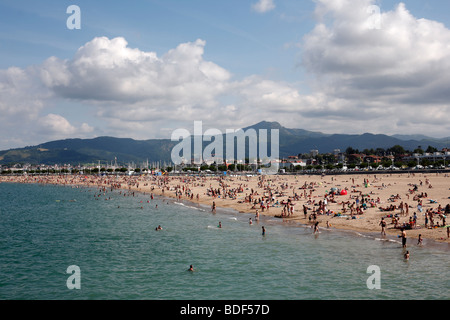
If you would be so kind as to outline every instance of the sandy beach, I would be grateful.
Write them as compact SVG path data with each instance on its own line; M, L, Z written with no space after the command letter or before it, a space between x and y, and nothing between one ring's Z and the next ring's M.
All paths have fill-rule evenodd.
M410 173L375 174L329 175L322 176L318 175L228 176L207 177L191 176L106 176L102 177L78 175L44 176L1 176L0 182L33 183L67 185L80 185L101 188L107 191L117 189L142 192L190 201L205 205L211 208L232 208L242 213L253 213L255 217L264 215L280 218L280 221L293 221L312 226L318 223L318 228L332 228L350 230L361 232L378 233L383 237L381 224L382 218L386 223L385 232L387 236L397 236L401 234L401 228L405 229L408 245L417 244L419 233L423 238L450 243L446 226L450 225L448 215L450 208L450 177L448 173L430 174Z

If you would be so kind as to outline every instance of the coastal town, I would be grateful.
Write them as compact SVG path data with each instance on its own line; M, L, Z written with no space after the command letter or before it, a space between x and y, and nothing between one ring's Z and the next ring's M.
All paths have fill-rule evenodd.
M361 152L350 147L343 151L336 149L331 153L319 153L319 150L311 150L310 153L294 155L278 160L279 173L297 173L301 174L322 173L336 173L376 171L416 171L425 170L438 171L450 169L450 150L445 148L440 151L430 146L425 151L419 148L411 152L406 151L400 146L395 146L387 150L379 148L375 150L366 149ZM176 173L192 173L201 172L206 174L221 173L228 171L245 173L256 172L263 166L260 161L249 162L247 158L246 163L236 161L229 163L212 159L204 159L201 164L196 164L193 159L176 166L168 161L149 161L121 163L116 159L108 161L100 160L96 163L80 164L63 164L59 163L47 164L33 164L25 162L5 164L0 164L0 174L124 174L154 174L159 172Z

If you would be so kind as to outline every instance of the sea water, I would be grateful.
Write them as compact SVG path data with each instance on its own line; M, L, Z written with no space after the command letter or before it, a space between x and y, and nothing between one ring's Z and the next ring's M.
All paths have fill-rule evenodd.
M378 234L373 235L322 228L315 235L310 227L273 218L261 217L258 222L253 215L238 213L232 210L219 210L214 215L208 207L161 197L150 198L149 194L129 194L119 191L102 193L95 188L0 183L0 299L76 299L225 300L376 299L450 299L450 292L448 244L440 245L426 241L424 246L416 246L416 239L408 239L409 261L403 258L405 252L397 238L380 238ZM70 265L79 267L78 289L71 289L68 283L73 274L67 270ZM378 268L378 289L369 285L373 275L371 265ZM192 264L196 272L186 271ZM262 235L262 226L266 227L266 234ZM163 230L154 230L159 224ZM220 221L223 228L217 228Z

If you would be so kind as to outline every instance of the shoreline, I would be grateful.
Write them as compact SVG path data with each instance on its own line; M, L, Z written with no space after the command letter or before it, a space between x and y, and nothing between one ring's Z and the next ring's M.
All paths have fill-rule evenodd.
M250 214L271 217L277 219L282 223L291 221L304 226L310 226L317 221L321 229L327 228L327 222L330 228L374 235L382 240L398 236L402 230L393 227L390 215L397 215L400 224L407 223L416 212L416 228L406 230L409 246L417 243L418 235L427 240L433 240L438 243L450 244L450 240L447 236L447 228L425 228L425 211L434 211L434 223L443 224L443 218L435 212L442 212L450 202L450 177L446 174L405 174L393 173L387 174L339 176L293 176L288 175L272 176L235 176L213 177L185 176L99 176L62 175L48 176L1 176L0 182L51 184L58 185L83 186L141 192L190 202L195 205L201 204L207 212L214 202L217 208L233 209L239 214ZM355 208L356 199L366 202L366 208L358 213ZM387 224L385 236L381 234L380 220L384 217ZM348 191L346 195L329 194L332 188ZM386 208L393 205L397 206L393 211L381 211L379 207ZM409 209L399 209L399 203L407 203ZM269 203L269 209L262 210L260 199L265 207ZM421 199L422 213L416 207ZM304 204L308 208L306 216L302 209ZM426 197L416 197L425 193ZM326 212L323 212L325 199Z
M358 237L369 238L373 240L391 242L399 244L401 246L402 241L398 238L398 234L393 232L387 232L386 236L382 236L374 230L368 230L364 228L350 228L343 226L331 226L328 228L321 226L320 230L326 230L331 232L336 231L348 234L353 237L358 238ZM308 219L290 218L280 218L269 215L260 215L260 219L259 222L254 221L253 223L261 224L261 219L274 223L295 228L313 229L313 224L305 221ZM191 200L185 199L178 200L175 196L158 194L159 197L173 201L173 203L181 203L189 207L203 210L207 213L213 214L207 204L203 202L195 202ZM450 241L441 241L431 238L423 237L424 242L419 247L428 248L435 248L446 251L450 251ZM248 215L252 217L253 212L247 211L239 211L231 206L225 207L217 207L217 213L225 215L235 214L236 215ZM411 239L410 237L408 247L417 246L417 239ZM135 190L138 192L145 193L143 190Z

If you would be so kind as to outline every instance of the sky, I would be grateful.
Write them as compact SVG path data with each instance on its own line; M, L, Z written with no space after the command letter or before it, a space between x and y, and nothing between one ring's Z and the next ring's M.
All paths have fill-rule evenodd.
M242 128L263 121L276 121L286 127L329 133L422 134L438 138L450 136L450 2L446 0L419 1L367 0L134 0L126 1L1 0L0 8L0 150L29 146L60 139L109 136L139 139L168 138L177 128L185 128L193 132L194 121L202 121L204 130L214 128L221 130ZM74 4L80 11L68 10Z

